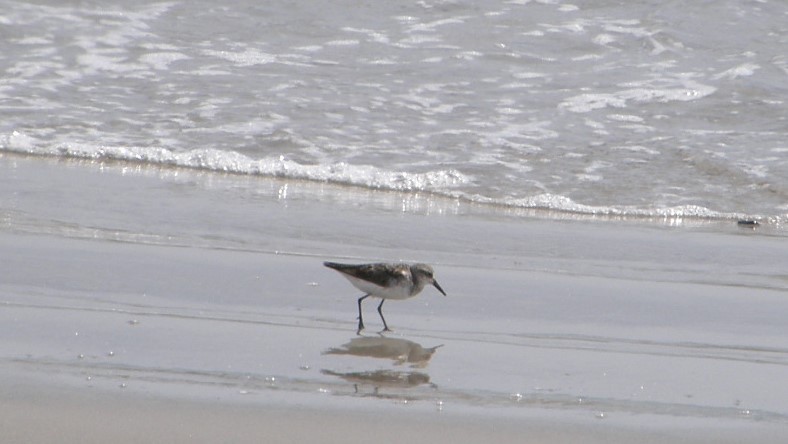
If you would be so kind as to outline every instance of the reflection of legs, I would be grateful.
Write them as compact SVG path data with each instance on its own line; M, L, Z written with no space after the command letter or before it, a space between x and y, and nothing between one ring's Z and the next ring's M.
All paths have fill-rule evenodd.
M382 310L383 303L385 302L385 299L382 299L381 302L378 307L378 311L381 318L383 322L384 326L383 332L384 331L390 331L390 330L387 325L386 321L383 315Z
M357 334L361 334L360 333L364 328L362 312L361 304L363 300L369 296L371 295L367 294L358 299L358 309L359 313L358 318L358 327Z

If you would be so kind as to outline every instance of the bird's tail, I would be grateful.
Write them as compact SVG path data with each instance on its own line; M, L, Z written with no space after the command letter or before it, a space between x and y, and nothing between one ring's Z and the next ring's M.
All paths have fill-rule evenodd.
M323 265L329 268L336 270L340 270L344 269L348 267L348 265L331 262L327 261L323 263Z
M352 268L355 266L348 264L339 264L335 262L323 262L323 265L334 270L341 271L346 270L350 268Z

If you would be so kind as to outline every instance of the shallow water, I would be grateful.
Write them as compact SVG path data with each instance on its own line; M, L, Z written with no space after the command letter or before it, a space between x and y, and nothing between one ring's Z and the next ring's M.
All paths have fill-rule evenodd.
M788 128L785 111L788 30L784 3L717 0L696 5L677 2L596 2L591 6L557 1L417 2L409 5L306 2L176 2L127 5L113 1L85 4L2 1L0 52L0 150L68 157L133 160L146 165L181 165L199 169L347 184L362 189L403 190L406 202L419 191L516 208L538 208L593 215L640 216L680 221L688 216L704 219L756 218L782 227L788 211Z

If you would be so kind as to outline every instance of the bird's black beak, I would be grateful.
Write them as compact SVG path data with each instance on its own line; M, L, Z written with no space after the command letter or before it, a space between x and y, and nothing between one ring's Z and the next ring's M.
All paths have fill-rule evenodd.
M438 283L437 281L433 280L433 285L445 296L447 296L445 292Z

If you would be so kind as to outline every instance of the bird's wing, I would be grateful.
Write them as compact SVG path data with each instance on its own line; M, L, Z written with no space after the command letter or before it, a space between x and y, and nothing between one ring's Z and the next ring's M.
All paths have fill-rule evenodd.
M326 262L324 265L350 277L369 282L380 287L391 287L400 285L404 282L412 282L412 277L410 267L406 264L399 264L379 263L355 265Z

